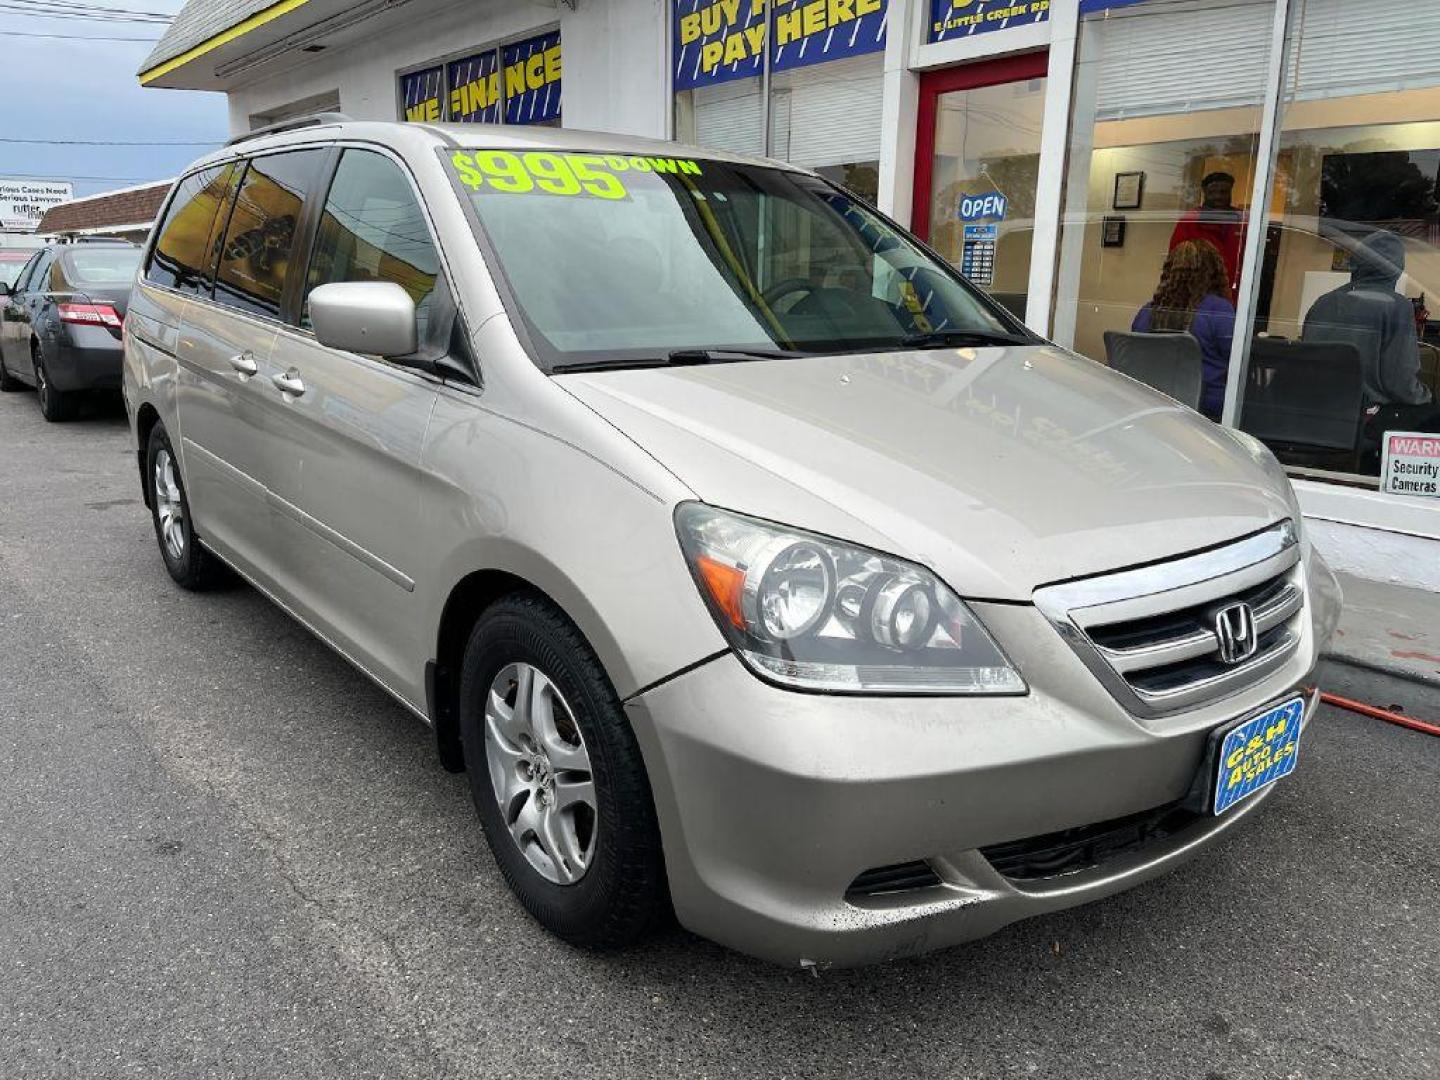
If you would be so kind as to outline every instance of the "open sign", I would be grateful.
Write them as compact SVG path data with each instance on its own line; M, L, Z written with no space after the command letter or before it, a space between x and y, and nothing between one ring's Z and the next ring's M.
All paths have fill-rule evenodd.
M1007 197L997 191L987 193L963 196L959 202L958 216L961 221L975 221L987 219L1003 220L1006 214L1008 203Z

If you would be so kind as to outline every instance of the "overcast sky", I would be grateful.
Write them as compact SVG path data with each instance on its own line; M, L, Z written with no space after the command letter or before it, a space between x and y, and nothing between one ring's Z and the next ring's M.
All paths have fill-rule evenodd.
M74 181L77 196L170 177L228 136L224 94L141 88L135 74L164 29L160 24L49 18L5 12L0 19L0 140L33 139L135 142L195 142L184 146L49 146L0 141L0 175ZM184 0L91 0L94 5L173 14L181 9ZM148 41L80 41L84 37L152 38ZM63 35L55 38L16 36L21 33Z

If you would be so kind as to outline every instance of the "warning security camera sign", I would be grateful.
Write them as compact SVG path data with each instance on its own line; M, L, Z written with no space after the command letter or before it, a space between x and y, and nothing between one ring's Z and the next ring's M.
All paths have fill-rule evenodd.
M1381 490L1388 493L1425 496L1440 498L1440 434L1408 432L1386 432L1382 446Z

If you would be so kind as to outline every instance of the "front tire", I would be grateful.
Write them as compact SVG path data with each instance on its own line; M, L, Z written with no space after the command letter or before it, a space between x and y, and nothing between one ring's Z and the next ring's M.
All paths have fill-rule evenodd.
M563 940L583 948L614 948L641 938L669 908L660 839L648 778L635 737L601 665L575 626L555 607L537 596L517 594L496 601L481 617L468 640L462 668L459 717L471 793L489 845L506 882L532 916Z
M37 398L43 418L49 422L64 422L74 415L75 395L59 391L54 388L45 369L42 355L38 346L32 344L32 360L36 386Z
M155 533L167 571L175 582L187 590L204 591L223 583L229 577L223 564L201 544L195 534L187 496L174 450L162 423L157 422L151 430L147 447L146 474Z
M0 355L0 392L16 392L24 388L22 383L9 372L4 363L3 355Z

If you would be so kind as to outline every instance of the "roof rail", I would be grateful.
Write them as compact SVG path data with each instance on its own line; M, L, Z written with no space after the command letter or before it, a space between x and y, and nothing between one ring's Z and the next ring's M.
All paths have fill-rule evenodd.
M340 123L352 120L347 115L336 112L323 112L285 120L243 133L228 140L224 145L229 146L265 136L302 128Z

